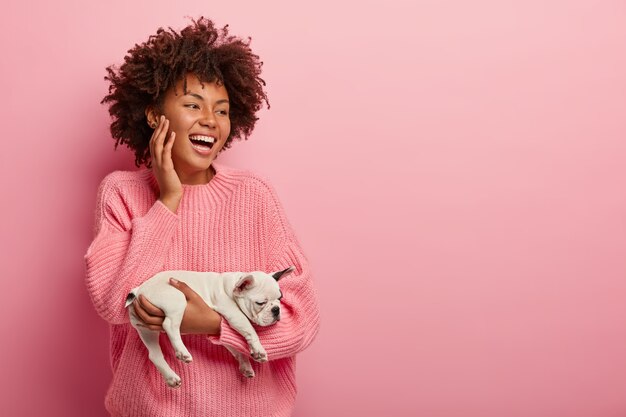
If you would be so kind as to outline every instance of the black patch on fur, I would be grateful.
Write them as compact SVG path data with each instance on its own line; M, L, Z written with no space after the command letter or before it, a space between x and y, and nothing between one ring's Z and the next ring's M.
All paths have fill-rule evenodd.
M277 272L272 275L275 280L278 281L283 274L292 268L293 267L289 267L281 271Z
M135 300L136 296L132 292L128 294L126 300L126 305L128 305L132 303Z

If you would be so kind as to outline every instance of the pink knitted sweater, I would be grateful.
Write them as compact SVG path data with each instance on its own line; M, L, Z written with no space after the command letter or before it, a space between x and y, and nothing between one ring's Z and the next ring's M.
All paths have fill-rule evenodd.
M158 201L158 186L152 172L147 169L131 172L113 172L102 181L98 193L94 239L85 256L87 289L98 314L110 324L110 349L113 378L104 403L112 416L178 417L233 416L290 416L296 395L295 355L310 344L319 329L319 313L309 265L272 186L257 174L212 162L217 173L207 185L184 186L184 194L177 213L173 213ZM268 363L251 362L257 376L248 380L240 374L236 360L222 345L227 344L249 356L248 344L223 318L220 336L184 335L183 341L194 357L193 363L185 364L176 359L166 335L161 334L161 345L166 359L183 381L180 389L169 389L154 365L149 361L147 350L130 324L124 304L128 292L161 270L226 271L276 271L294 265L297 270L279 281L283 295L281 320L272 326L256 328L261 342L268 353Z

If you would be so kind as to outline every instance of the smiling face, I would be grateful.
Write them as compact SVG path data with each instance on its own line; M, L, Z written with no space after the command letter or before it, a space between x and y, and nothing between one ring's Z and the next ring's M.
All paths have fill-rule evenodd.
M149 108L146 112L148 121L157 120L162 113L169 121L168 139L171 132L175 132L175 140L172 150L172 158L176 172L183 184L205 184L213 177L213 172L209 169L212 162L223 147L230 133L229 98L225 87L214 82L201 82L195 75L191 74L187 76L187 92L184 91L183 79L179 81L174 88L170 88L165 94L161 108Z

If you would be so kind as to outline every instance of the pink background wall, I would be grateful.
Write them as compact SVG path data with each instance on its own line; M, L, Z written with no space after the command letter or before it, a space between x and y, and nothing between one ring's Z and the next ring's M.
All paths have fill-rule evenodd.
M2 265L0 414L7 416L104 417L103 398L109 379L107 328L93 310L84 287L83 255L90 241L97 184L108 171L134 167L128 150L113 151L106 108L98 103L106 92L104 67L121 61L127 50L163 25L180 28L188 23L184 16L206 15L240 35L253 37L252 47L262 57L272 109L264 112L251 141L236 144L220 160L258 171L274 183L313 266L323 317L322 330L313 346L300 356L298 376L301 391L295 416L598 417L626 416L626 22L625 1L337 1L293 2L119 1L91 2L63 1L5 5L0 19L2 148L0 152Z

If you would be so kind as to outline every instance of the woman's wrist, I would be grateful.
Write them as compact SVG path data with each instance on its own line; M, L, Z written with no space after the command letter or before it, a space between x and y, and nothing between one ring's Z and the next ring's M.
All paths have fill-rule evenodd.
M210 324L207 330L207 335L215 336L219 336L221 332L221 323L222 319L221 315L214 311L213 312L212 316L210 320Z
M161 196L159 199L168 209L174 213L176 213L179 205L182 198L182 195L178 196L173 196L169 195L171 196Z

